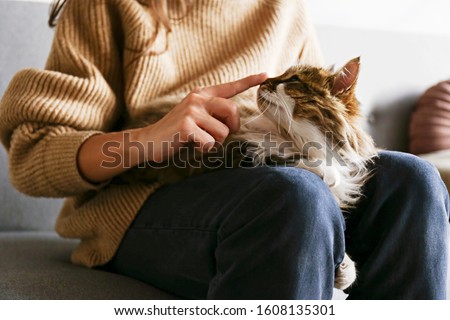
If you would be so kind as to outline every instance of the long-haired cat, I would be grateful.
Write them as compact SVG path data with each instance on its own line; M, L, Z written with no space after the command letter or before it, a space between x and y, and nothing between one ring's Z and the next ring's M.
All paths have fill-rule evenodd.
M287 165L308 170L320 176L329 187L341 209L345 210L354 206L360 198L363 185L370 177L370 163L377 154L373 141L359 126L360 117L358 101L355 97L355 86L359 71L359 58L354 58L338 71L304 65L294 65L280 76L268 79L259 86L255 103L254 91L250 90L232 99L239 105L242 126L238 132L229 136L223 145L216 148L214 152L205 155L195 151L193 147L187 146L167 163L161 164L150 163L142 168L132 169L121 178L127 181L158 181L162 183L175 182L188 176L219 168L234 167L242 165ZM129 127L137 127L147 125L157 121L180 101L182 97L171 97L158 99L142 109L144 111L132 120ZM344 289L351 285L356 278L356 266L346 253L344 259L336 271L335 280L335 288Z

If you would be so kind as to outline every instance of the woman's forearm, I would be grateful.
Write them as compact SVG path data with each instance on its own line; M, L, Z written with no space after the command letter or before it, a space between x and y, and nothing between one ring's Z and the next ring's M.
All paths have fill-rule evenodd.
M147 150L145 145L139 141L140 137L140 129L135 129L118 132L108 133L92 136L85 141L80 148L77 159L77 162L80 173L85 179L93 183L100 183L106 181L136 165L147 160L146 157Z

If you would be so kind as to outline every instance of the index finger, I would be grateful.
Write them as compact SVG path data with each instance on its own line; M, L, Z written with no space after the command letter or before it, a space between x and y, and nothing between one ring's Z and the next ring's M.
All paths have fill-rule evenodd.
M268 77L266 73L259 73L261 74L251 75L246 77L238 80L226 83L203 88L199 93L203 95L224 98L230 98L238 94L247 90L252 87L260 84L265 81Z

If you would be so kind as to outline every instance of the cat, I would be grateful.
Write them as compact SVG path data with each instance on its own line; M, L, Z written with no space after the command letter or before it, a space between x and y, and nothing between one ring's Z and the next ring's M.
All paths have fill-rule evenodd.
M370 166L377 154L377 150L371 137L361 129L359 104L355 96L355 88L359 72L360 62L359 57L348 61L339 71L306 65L294 65L277 77L266 79L255 92L250 90L233 98L239 109L242 123L239 131L229 135L225 142L207 154L198 153L193 146L188 145L175 156L170 159L171 163L147 163L144 168L152 167L157 168L153 170L131 169L121 177L125 182L146 181L156 181L162 183L173 183L189 176L215 169L228 167L270 165L286 165L308 170L318 175L328 186L343 212L355 206L362 196L361 191L365 183L371 176ZM182 99L182 96L159 98L141 109L142 113L134 115L135 120L131 121L127 127L132 128L148 125L157 121L161 118ZM344 259L336 270L334 287L340 289L346 289L356 280L356 268L354 263L346 253Z
M362 187L371 175L370 164L377 155L377 150L372 139L360 126L361 118L358 101L355 96L355 87L359 72L360 58L355 58L346 63L339 71L333 72L332 68L326 69L301 65L294 66L278 77L266 80L258 89L257 97L259 108L276 129L273 136L282 141L289 141L294 146L289 150L282 150L287 154L291 153L301 157L295 162L296 167L307 169L319 175L330 188L341 209L350 209L360 200ZM263 153L261 158L267 158L271 155ZM245 130L241 130L242 134L246 135Z

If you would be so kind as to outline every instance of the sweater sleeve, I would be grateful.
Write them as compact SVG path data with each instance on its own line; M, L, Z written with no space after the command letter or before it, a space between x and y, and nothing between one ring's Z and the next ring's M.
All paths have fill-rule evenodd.
M123 107L121 88L121 55L116 34L120 34L117 30L118 21L114 21L114 0L68 0L59 20L52 46L45 70L31 69L22 70L13 77L0 103L0 137L8 152L11 181L19 191L33 196L56 197L66 197L102 187L88 182L80 175L77 165L78 150L84 141L93 135L111 130L118 118Z

